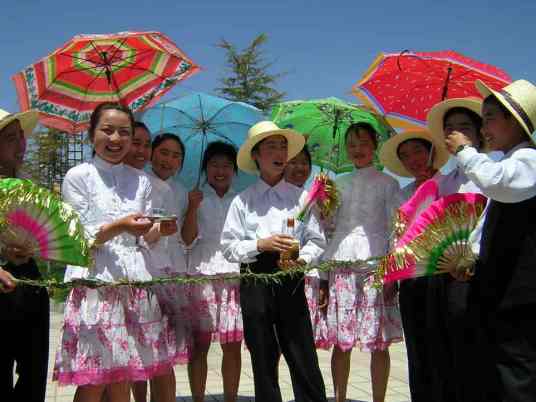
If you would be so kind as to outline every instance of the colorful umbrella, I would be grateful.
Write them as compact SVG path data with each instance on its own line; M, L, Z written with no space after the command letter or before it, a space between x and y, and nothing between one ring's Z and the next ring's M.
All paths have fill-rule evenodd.
M234 102L218 97L201 93L195 93L160 104L145 111L141 117L153 134L164 132L176 133L183 140L186 150L186 157L181 175L181 179L187 187L199 186L201 175L200 166L204 150L208 143L214 141L224 141L233 145L238 149L245 140L250 127L263 119L262 111L250 105L240 102ZM240 183L251 182L255 178L241 173L239 177Z
M91 263L90 245L78 215L68 204L62 202L57 195L44 188L38 186L27 180L9 178L0 180L0 244L21 246L29 249L38 257L67 264L88 267Z
M36 109L40 111L40 123L70 133L81 132L87 128L91 113L98 104L107 101L118 101L136 111L152 105L174 85L198 71L199 67L190 60L169 38L158 32L124 32L110 35L78 35L48 56L13 76L16 87L21 110Z
M338 174L352 171L353 165L347 158L344 134L351 123L363 122L371 124L379 134L378 143L380 144L388 139L394 132L383 118L364 107L344 102L336 98L323 99L304 101L292 101L276 104L272 111L272 120L281 127L291 128L307 136L307 143L311 153L313 164Z
M359 82L353 86L352 93L367 105L372 107L387 118L393 126L403 128L413 128L426 125L426 115L432 106L448 98L481 97L475 87L474 83L478 78L494 89L499 89L511 82L511 78L503 71L496 67L476 61L453 51L423 52L416 53L404 51L400 53L381 54L377 57Z

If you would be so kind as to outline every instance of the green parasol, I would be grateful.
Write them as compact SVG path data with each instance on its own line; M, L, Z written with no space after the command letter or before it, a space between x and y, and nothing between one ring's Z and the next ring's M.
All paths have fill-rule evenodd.
M292 101L276 104L272 110L272 119L280 128L291 128L307 136L307 142L314 164L337 174L352 171L353 165L347 158L344 134L348 127L353 123L363 122L371 124L378 133L378 152L382 144L393 135L394 131L383 118L365 107L345 102L336 98L331 98L303 101ZM380 169L384 168L379 164L378 158L375 156L375 165Z

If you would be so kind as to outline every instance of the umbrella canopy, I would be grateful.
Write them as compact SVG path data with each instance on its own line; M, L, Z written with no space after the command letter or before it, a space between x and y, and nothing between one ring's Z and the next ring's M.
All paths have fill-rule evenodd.
M218 97L201 93L195 93L160 104L145 111L141 118L153 134L168 132L176 134L183 140L186 150L186 156L181 174L181 179L188 188L198 185L201 177L200 166L203 154L207 144L214 141L222 141L230 143L238 149L245 140L250 127L263 119L262 111L246 103L231 101ZM239 178L250 182L255 179L252 175L248 180L241 174Z
M481 97L475 87L474 83L478 78L494 89L499 89L510 83L511 79L507 73L496 67L482 63L453 51L423 52L416 53L404 51L400 53L381 54L377 57L359 82L353 86L352 93L365 103L384 115L393 126L404 128L413 128L426 125L426 116L429 110L436 104L448 98Z
M70 133L81 132L87 128L91 113L98 104L107 101L119 102L135 111L141 110L153 104L176 84L198 71L199 67L182 52L169 38L158 32L122 32L122 33L102 35L80 35L76 36L59 49L18 73L13 77L16 87L21 110L37 109L40 113L40 123Z
M327 98L314 100L284 102L275 105L272 111L272 120L279 126L283 128L291 128L307 136L307 144L311 153L313 165L314 164L337 174L352 171L353 167L347 156L344 136L347 129L351 124L360 122L369 123L378 133L378 144L383 143L394 133L392 129L382 117L364 107L348 103L336 98Z

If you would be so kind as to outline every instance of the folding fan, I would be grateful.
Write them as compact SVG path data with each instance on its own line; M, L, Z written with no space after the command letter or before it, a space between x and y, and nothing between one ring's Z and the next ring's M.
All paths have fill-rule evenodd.
M395 249L379 264L378 273L382 278L383 283L423 276L452 272L468 272L474 264L476 257L472 254L469 238L485 208L486 198L480 194L466 193L462 194L458 193L449 195L431 203L407 228L399 238Z
M86 267L91 264L90 247L78 214L67 204L62 202L57 195L44 188L38 186L27 180L9 178L0 180L0 245L15 245L28 249L36 256L43 259L74 265Z

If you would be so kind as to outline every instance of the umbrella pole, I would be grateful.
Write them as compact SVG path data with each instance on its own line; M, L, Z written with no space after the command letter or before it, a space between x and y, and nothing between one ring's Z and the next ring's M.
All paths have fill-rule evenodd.
M203 128L202 131L203 135L201 151L200 156L199 165L198 176L195 189L199 189L202 171L203 159L204 154L206 145L206 137L207 133L205 128Z
M452 72L452 68L453 67L449 66L447 72L447 76L444 85L443 89L442 96L441 100L443 101L447 98L448 92L448 87Z

